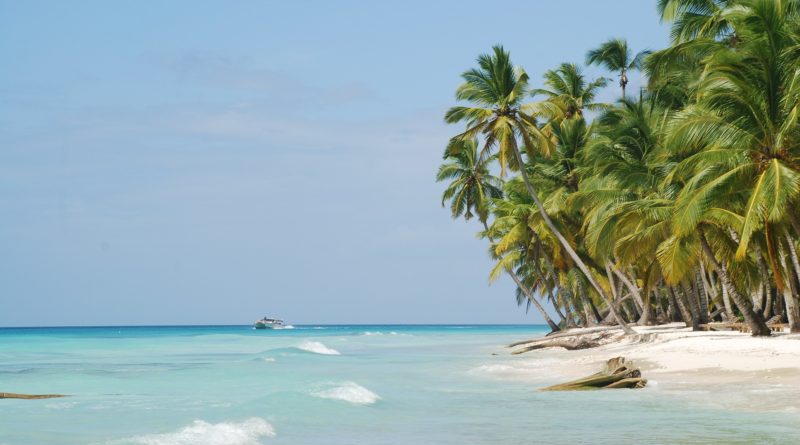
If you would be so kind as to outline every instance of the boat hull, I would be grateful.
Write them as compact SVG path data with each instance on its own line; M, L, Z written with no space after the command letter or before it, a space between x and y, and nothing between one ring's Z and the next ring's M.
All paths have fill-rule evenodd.
M280 329L284 326L281 325L273 324L271 323L257 322L253 325L255 329Z

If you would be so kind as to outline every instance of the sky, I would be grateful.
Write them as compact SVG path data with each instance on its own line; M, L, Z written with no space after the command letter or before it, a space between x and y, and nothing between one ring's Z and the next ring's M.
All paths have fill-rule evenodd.
M290 323L538 323L539 316L516 305L513 283L505 277L489 286L487 243L477 238L478 222L453 221L439 200L444 187L434 179L446 141L461 128L442 122L463 72L473 66L475 58L500 42L540 87L542 73L564 62L582 63L587 51L610 37L625 37L635 50L664 48L669 35L656 16L654 0L507 1L500 4L470 1L313 1L144 2L0 0L0 326L191 324L245 324L264 315L281 316ZM618 94L614 81L600 98L611 102ZM591 78L609 74L594 68L586 71ZM629 91L642 81L634 74Z

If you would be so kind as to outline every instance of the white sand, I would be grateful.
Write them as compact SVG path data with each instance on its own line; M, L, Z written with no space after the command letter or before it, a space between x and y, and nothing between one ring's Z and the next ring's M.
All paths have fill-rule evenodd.
M508 362L510 369L496 368L495 375L502 378L524 379L538 384L569 380L599 371L609 358L623 356L640 367L650 390L671 391L700 394L704 398L715 399L722 395L733 406L749 409L775 410L800 413L800 334L777 334L770 338L756 337L736 332L694 332L677 322L671 325L652 327L635 327L641 337L590 349L574 351L554 348L532 351L514 357Z

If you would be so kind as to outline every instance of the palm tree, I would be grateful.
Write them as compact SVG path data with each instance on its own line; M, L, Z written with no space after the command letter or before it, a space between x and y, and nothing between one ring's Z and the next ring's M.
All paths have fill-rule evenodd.
M766 320L788 319L791 331L800 331L800 217L796 216L800 200L800 69L800 0L658 0L662 20L671 21L673 44L645 58L647 51L632 57L624 40L612 40L587 54L588 61L618 71L624 96L592 122L586 121L585 110L594 108L595 91L603 81L588 83L575 65L565 64L547 72L542 89L529 90L526 72L511 65L507 54L500 46L478 60L479 67L464 74L456 97L470 105L449 110L447 122L466 122L466 130L451 141L479 138L481 160L500 163L501 176L517 171L505 184L503 197L491 200L494 220L486 231L492 245L491 254L498 262L491 275L512 269L519 280L518 301L525 304L524 287L547 296L568 326L576 320L585 326L604 319L624 325L625 320L682 320L696 328L708 319L731 320L742 316L754 335L770 335ZM649 83L636 102L625 95L629 71L640 67L644 61ZM533 104L521 103L530 92L546 97ZM459 208L471 208L467 200Z
M587 82L580 68L576 64L564 63L554 70L549 70L544 74L546 89L535 89L530 92L534 95L546 95L548 100L558 105L563 111L566 118L577 116L582 117L584 109L592 111L597 111L607 108L606 104L598 103L594 101L599 90L607 84L607 78L600 78L591 82Z
M526 289L536 289L542 296L546 291L552 301L556 300L552 296L553 287L548 284L547 274L538 262L547 253L541 252L541 245L536 242L538 235L531 226L532 216L538 214L528 194L517 193L514 181L510 181L506 186L507 193L502 200L495 200L493 211L495 218L491 226L486 228L485 233L491 244L491 255L498 260L490 274L490 281L496 280L502 270L507 272L515 282L529 304L533 304L543 316L554 332L559 329L536 299L526 293Z
M678 198L676 216L681 223L677 228L684 234L693 231L708 218L708 213L718 208L741 213L741 219L732 221L729 225L739 230L735 260L742 261L747 257L751 238L760 231L785 230L800 194L800 127L798 123L798 109L800 105L800 73L796 68L800 62L796 49L800 42L800 37L791 30L792 23L781 1L769 2L753 2L744 17L730 19L740 42L735 49L723 48L706 59L706 73L700 85L704 92L701 100L677 115L671 133L670 142L676 151L702 148L677 167L690 177L687 186ZM771 264L778 288L783 289L782 270L772 252ZM710 250L703 248L711 263ZM739 307L745 313L750 309Z
M735 9L731 8L742 1L739 0L658 0L657 9L662 21L672 22L671 31L671 36L674 43L680 43L699 38L722 39L728 39L735 35L727 16Z
M601 44L598 48L588 51L586 59L588 65L599 65L603 66L610 71L619 72L619 84L622 90L622 96L624 99L626 87L629 81L627 74L629 71L641 69L642 62L645 57L650 54L650 51L642 51L634 55L629 49L626 39L611 39Z
M437 182L452 180L443 193L442 200L442 207L448 199L453 219L463 216L467 221L476 215L485 228L487 235L489 231L487 223L491 201L502 197L502 180L490 173L487 162L478 162L478 140L452 140L445 152L444 158L447 162L440 166L437 176ZM505 271L509 274L529 303L535 306L553 331L559 331L558 326L535 298L531 289L524 284L511 267L506 267ZM492 155L486 161L494 160Z
M480 222L485 223L488 217L490 200L502 197L502 180L490 173L486 162L478 163L478 141L474 140L457 141L449 146L445 153L444 158L448 161L440 166L436 178L437 182L452 180L442 195L442 207L450 199L450 208L453 219L463 216L467 221L477 214Z
M455 98L475 104L471 107L458 106L450 108L444 117L447 123L467 122L467 130L452 139L470 139L480 134L484 139L482 158L498 146L498 160L501 166L501 175L508 168L518 170L541 216L548 228L594 288L606 302L615 319L628 334L635 334L618 314L606 292L597 282L588 267L560 231L545 210L542 202L529 180L524 168L525 164L518 143L518 138L523 142L530 156L538 149L540 153L549 154L553 145L548 126L538 127L535 117L525 112L522 100L528 92L528 76L522 69L514 67L510 61L510 55L500 46L494 46L492 54L485 54L478 57L477 61L479 68L466 71L461 75L465 81L457 90Z

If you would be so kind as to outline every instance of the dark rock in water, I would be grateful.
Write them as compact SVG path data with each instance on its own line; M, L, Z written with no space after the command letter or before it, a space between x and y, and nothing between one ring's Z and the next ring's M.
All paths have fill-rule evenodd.
M640 370L622 357L617 357L609 360L602 371L587 377L572 381L547 387L541 389L544 391L563 391L626 388L636 389L645 387L647 380L641 377Z

